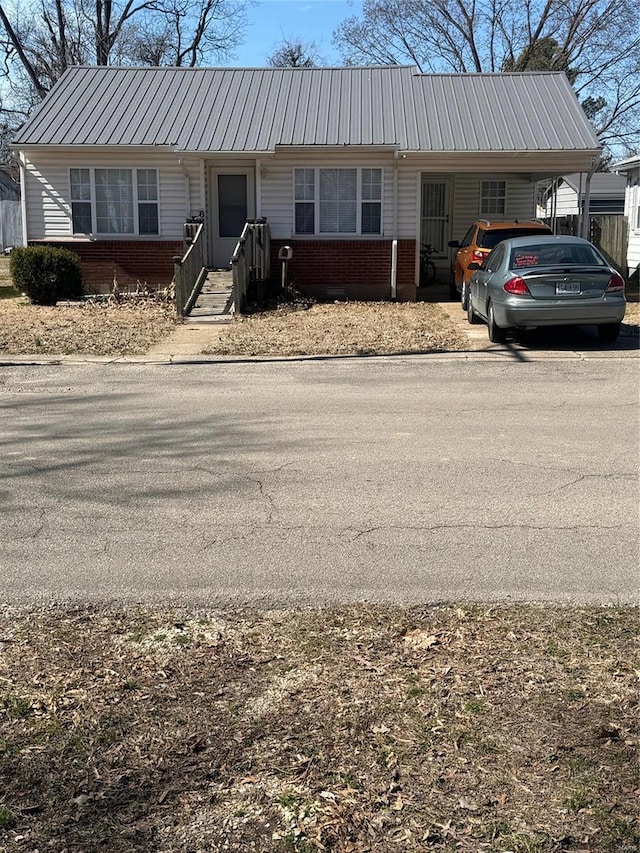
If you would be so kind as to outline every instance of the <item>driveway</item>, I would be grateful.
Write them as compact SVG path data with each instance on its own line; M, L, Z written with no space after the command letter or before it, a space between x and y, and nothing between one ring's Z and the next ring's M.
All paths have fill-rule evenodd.
M558 358L521 361L505 352L506 359L432 357L355 358L176 365L116 364L13 366L0 372L3 511L0 518L0 575L5 601L94 600L182 600L200 604L247 602L264 604L369 601L428 603L445 599L627 603L638 600L638 382L627 358Z
M552 354L598 354L602 356L624 353L637 357L640 353L640 342L637 325L623 324L620 335L615 342L606 344L600 341L594 326L583 326L539 329L517 337L510 337L506 344L493 344L488 340L487 326L483 323L476 325L469 324L459 302L444 301L437 304L449 317L454 325L468 341L469 350L476 352L491 352L507 350L524 355L528 353Z

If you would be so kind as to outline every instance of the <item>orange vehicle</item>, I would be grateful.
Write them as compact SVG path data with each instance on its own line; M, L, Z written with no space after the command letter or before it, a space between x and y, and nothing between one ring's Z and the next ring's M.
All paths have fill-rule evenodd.
M461 298L463 310L467 310L468 300L468 282L473 271L469 269L469 264L473 262L480 264L496 245L503 240L523 236L552 234L551 228L538 220L521 220L491 222L485 219L479 219L470 227L461 241L449 241L449 247L457 249L453 265L449 296L453 299Z

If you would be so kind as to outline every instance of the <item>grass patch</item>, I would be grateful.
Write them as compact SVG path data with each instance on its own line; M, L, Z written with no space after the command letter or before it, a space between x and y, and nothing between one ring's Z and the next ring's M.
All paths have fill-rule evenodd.
M177 321L170 306L142 299L137 304L86 304L70 307L49 307L32 305L24 298L5 298L0 301L0 353L8 355L30 354L45 355L76 354L99 355L140 354L165 337L174 329ZM0 288L1 292L10 288Z
M309 307L282 305L273 310L258 312L239 319L230 326L220 340L213 343L204 350L204 354L260 356L329 355L373 355L460 350L467 349L467 341L437 304L416 303L346 302L331 304L316 304Z
M81 608L5 609L0 620L0 676L5 691L0 706L0 776L4 785L0 810L0 850L107 850L111 853L186 853L193 850L280 851L479 851L635 853L640 843L638 816L637 609L486 606L407 608L361 606L276 611L226 610L193 613L180 608ZM551 639L563 655L548 653Z

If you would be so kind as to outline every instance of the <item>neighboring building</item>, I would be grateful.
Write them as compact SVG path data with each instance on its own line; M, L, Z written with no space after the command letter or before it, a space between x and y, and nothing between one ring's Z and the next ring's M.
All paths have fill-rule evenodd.
M8 169L0 166L0 252L17 245L21 245L23 241L22 228L20 184L13 178Z
M586 189L586 176L579 174L572 174L561 177L546 193L545 217L551 217L555 214L558 218L577 215L581 212L584 205ZM595 173L591 178L589 194L589 215L623 215L624 211L625 191L625 181L622 176L612 173Z
M320 298L340 292L351 298L416 299L420 243L432 243L438 268L448 276L451 261L447 241L461 237L476 218L525 219L535 216L537 181L569 173L590 171L600 156L599 143L564 73L423 75L410 67L221 69L76 67L68 70L16 136L14 146L20 153L28 243L45 242L68 246L80 255L87 284L107 288L115 273L121 282L140 280L165 283L172 277L172 256L182 252L183 220L203 212L208 236L208 264L226 268L245 219L266 217L271 227L273 269L278 272L277 251L286 243L294 248L288 276L301 289ZM392 242L397 240L397 265L392 268Z
M624 211L628 224L628 247L627 262L630 276L637 272L640 267L640 154L615 164L612 168L626 176L625 203Z

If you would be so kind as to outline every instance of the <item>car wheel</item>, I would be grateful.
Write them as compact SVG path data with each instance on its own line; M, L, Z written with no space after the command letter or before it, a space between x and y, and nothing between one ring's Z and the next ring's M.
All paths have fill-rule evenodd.
M614 323L610 324L602 324L597 326L598 334L599 338L604 342L614 342L619 336L621 325L620 323Z
M506 330L498 326L495 321L493 306L489 302L488 313L488 332L489 340L493 343L499 343L497 344L505 343L507 335Z
M461 306L463 311L468 311L468 283L463 280L461 291Z
M467 317L469 324L475 325L481 323L480 319L473 309L471 298L469 293L468 295L467 300Z

